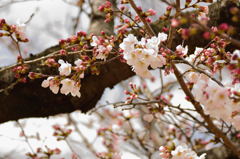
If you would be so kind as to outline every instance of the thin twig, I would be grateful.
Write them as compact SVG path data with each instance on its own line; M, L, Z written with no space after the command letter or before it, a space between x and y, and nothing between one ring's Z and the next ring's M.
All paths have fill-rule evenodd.
M149 23L147 23L145 19L141 16L141 12L137 7L134 1L133 0L129 0L129 2L132 7L138 15L141 20L144 24L144 26L145 26L147 31L150 36L154 36L155 34L153 30L150 26Z
M33 148L30 143L28 138L23 127L19 121L17 120L16 122L19 127L20 127L21 131L22 134L25 139L25 141L32 152L34 155L35 153L35 152Z

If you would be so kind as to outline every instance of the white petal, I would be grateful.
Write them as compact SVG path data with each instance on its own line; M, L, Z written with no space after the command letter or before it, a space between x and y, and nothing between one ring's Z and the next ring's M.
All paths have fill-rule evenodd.
M49 80L44 80L41 85L44 89L45 88L49 87Z

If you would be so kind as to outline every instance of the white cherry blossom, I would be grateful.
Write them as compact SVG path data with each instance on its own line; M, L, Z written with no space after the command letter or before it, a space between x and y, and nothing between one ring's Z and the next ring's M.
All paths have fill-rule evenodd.
M205 155L207 154L202 154L201 156L197 156L196 152L195 152L189 148L185 145L181 145L177 146L175 150L171 152L172 158L170 159L205 159Z
M49 87L50 83L50 80L54 78L54 77L51 76L49 77L45 80L42 82L41 86L45 88Z
M151 78L152 76L148 68L150 66L154 69L158 68L156 67L161 67L166 64L166 61L164 57L160 54L159 53L159 44L167 39L167 34L163 33L158 33L158 37L154 36L148 39L144 38L142 38L140 42L137 39L134 35L130 34L126 37L120 45L120 47L123 51L123 58L126 60L127 64L132 66L136 74L142 77L147 78Z
M93 36L92 38L92 42L89 44L94 47L94 54L96 58L97 59L106 60L106 59L108 55L111 51L112 49L112 45L110 44L110 40L104 40L99 38L101 37Z
M80 97L80 86L77 86L76 82L75 81L68 78L64 79L61 81L62 86L60 90L61 93L67 95L68 95L70 92L72 96L76 96Z
M99 41L97 37L98 36L93 36L92 39L92 41L90 45L93 46L97 46Z
M59 86L54 84L52 85L50 85L50 90L55 94L57 94L59 91Z
M196 83L198 80L200 74L195 72L189 72L186 77L188 81L192 83Z
M195 55L199 55L203 50L203 48L196 47L194 53Z
M197 56L194 54L193 54L189 55L189 56L185 58L190 64L193 64ZM197 63L199 60L196 60Z
M65 76L69 76L71 73L71 67L72 65L67 62L65 63L61 58L58 62L60 65L61 63L61 65L58 70L59 70L60 75Z
M240 59L240 50L235 50L232 55L231 63L236 63L239 61L237 59ZM236 57L237 57L238 58L236 58Z
M134 69L135 73L140 76L144 78L151 78L152 76L151 72L147 69Z
M81 59L79 59L74 62L74 63L77 67L81 67L81 66L83 62Z
M159 68L157 67L161 67L166 64L166 59L161 55L157 55L157 57L153 59L151 63L150 62L150 66L154 69Z
M130 34L125 38L124 38L123 42L119 45L121 49L123 49L125 53L129 53L133 51L134 49L134 45L138 43L138 41L136 37L132 34Z
M240 58L240 50L236 50L233 52L233 56L236 55Z
M166 41L168 36L166 35L168 34L162 33L160 32L158 35L158 40L159 38L160 42Z
M239 113L240 111L239 102L234 102L230 97L232 88L233 90L234 88L234 84L233 86L225 87L220 86L215 82L210 79L206 75L194 72L191 72L187 74L187 78L190 82L194 83L192 90L192 92L196 100L202 104L204 109L205 113L217 119L221 119L232 124L236 129L240 129L239 118L240 118L237 114L237 116L233 116L233 113Z
M182 53L183 56L187 55L188 51L188 46L183 47L182 45L178 45L176 48L176 51L180 53Z
M110 52L112 49L113 48L112 45L107 45L106 49Z
M16 31L19 35L19 37L22 41L23 40L27 38L25 34L26 26L26 24L19 21L21 20L19 19L18 18L16 27Z
M55 78L51 76L49 77L45 80L44 80L41 85L44 89L45 88L49 87L51 91L55 94L57 94L59 90L59 85L56 84L53 79Z
M198 63L200 61L199 57L199 53L200 55L203 50L203 48L196 47L194 53L195 54L192 54L187 57L186 56L186 60L190 63L193 64L195 60L195 63Z

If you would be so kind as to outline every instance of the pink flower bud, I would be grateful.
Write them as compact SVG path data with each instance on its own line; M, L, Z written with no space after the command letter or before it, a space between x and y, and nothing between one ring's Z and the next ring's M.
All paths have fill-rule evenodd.
M106 8L110 8L112 5L113 4L109 1L106 1L105 6Z
M171 11L173 7L172 6L168 6L167 9L167 11Z
M123 11L127 8L124 6L120 6L120 10Z
M152 20L148 17L144 19L146 20L145 21L149 23L152 23Z
M209 38L210 40L210 32L204 32L203 37L208 40Z
M67 54L66 50L62 49L60 51L61 56L62 55L66 55Z
M190 101L190 97L188 96L187 96L184 98L188 101Z
M82 31L78 32L77 35L81 37L82 36L86 36L87 35L86 32Z
M167 32L169 29L165 27L163 27L162 30L163 32Z
M139 6L136 8L141 12L142 12L142 8L143 7Z
M24 78L19 79L19 82L24 83L28 82L27 81L27 80L24 76Z
M238 138L240 138L240 133L239 133L235 136Z
M102 5L98 7L98 10L102 12L103 10L104 12L104 7L105 9L104 5Z
M0 27L2 27L5 23L6 25L6 23L5 19L0 19Z
M221 30L226 31L230 28L229 27L227 23L223 23L219 25L218 29Z
M157 12L155 10L151 9L150 8L147 12L147 13L149 16L153 16L156 15Z

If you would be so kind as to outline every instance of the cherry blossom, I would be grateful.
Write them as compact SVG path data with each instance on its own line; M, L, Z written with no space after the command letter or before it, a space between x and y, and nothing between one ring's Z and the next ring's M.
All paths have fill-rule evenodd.
M83 60L79 59L77 59L74 63L77 67L81 67L83 63Z
M130 34L125 38L124 38L123 42L119 45L121 49L123 49L125 54L124 55L130 52L132 52L135 48L135 44L139 43L138 42L137 38L132 34Z
M59 90L59 85L55 83L57 82L54 82L54 77L51 76L49 77L45 80L42 82L41 86L45 88L49 87L51 91L55 94L57 94Z
M61 81L62 86L60 90L61 93L67 95L70 93L71 93L71 95L75 97L75 96L79 97L81 96L80 91L80 85L79 85L73 80L67 78Z
M109 40L101 38L103 37L92 36L92 42L89 44L94 47L94 54L96 58L97 59L106 60L106 59L108 55L111 51L112 49L112 45L110 43L112 42Z
M156 15L157 12L155 10L151 9L150 8L147 12L147 13L149 16L153 16Z
M61 63L61 65L58 70L59 70L60 75L65 76L69 76L71 73L71 67L72 65L67 62L65 63L61 58L58 62L60 65Z
M188 51L188 46L183 47L182 45L178 45L176 48L177 54L181 56L183 56L187 55Z
M228 91L230 90L234 91L235 89L239 90L238 88L238 84L231 86L230 89L228 87L224 87L220 86L215 82L210 79L206 75L194 72L191 72L187 74L187 80L195 84L194 85L192 91L194 96L203 106L205 113L210 115L210 116L215 118L224 120L224 121L232 123L235 128L239 130L240 128L239 120L239 115L233 116L232 114L235 112L240 112L239 102L234 102L230 97L231 93Z
M24 40L28 38L26 36L25 33L26 24L20 22L20 20L17 20L16 30L16 34L18 34L19 38L24 41Z
M151 78L152 76L148 68L150 66L154 69L161 67L166 64L166 61L162 54L158 54L159 48L159 44L167 39L167 35L164 33L159 33L157 37L155 36L149 39L143 38L139 42L137 39L134 35L130 34L126 37L120 45L120 47L123 51L123 57L127 62L127 64L131 65L136 74L144 78Z
M237 63L240 58L240 50L235 50L232 55L231 62L232 63L234 64Z
M205 159L205 155L207 154L202 154L202 155L198 157L196 153L185 145L181 145L177 146L175 150L171 152L172 158L170 159Z
M143 117L144 120L148 122L151 122L154 118L152 114L145 114Z
M159 156L160 154L161 159L170 159L171 154L170 154L168 149L166 147L162 146L160 146L159 151L160 151Z
M196 47L194 53L195 54L192 54L186 57L186 59L189 63L193 64L195 60L196 64L197 63L200 61L199 57L201 53L203 50L203 48Z
M98 40L97 36L93 36L92 39L91 46L97 46L99 44L99 40Z

